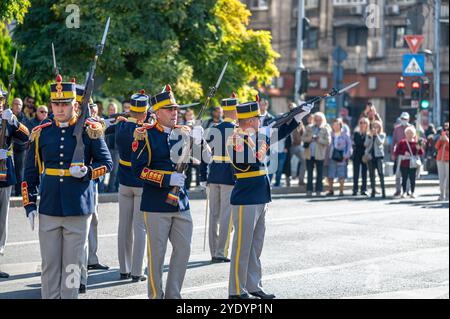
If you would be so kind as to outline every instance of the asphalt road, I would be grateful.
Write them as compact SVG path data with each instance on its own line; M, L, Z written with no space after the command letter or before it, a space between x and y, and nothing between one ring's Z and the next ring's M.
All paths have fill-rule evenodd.
M423 188L418 191L419 198L415 199L364 200L351 197L343 198L315 198L307 199L303 196L291 195L277 198L271 203L267 221L266 239L262 258L265 290L276 294L280 298L449 298L449 218L448 203L437 203L437 188ZM9 280L0 280L0 298L40 298L40 255L36 232L31 232L22 208L12 208L10 214L9 244L4 257L0 258L0 269L11 274ZM117 239L118 203L100 204L99 252L100 260L113 268L108 272L90 272L88 291L82 298L146 298L147 291L146 282L135 284L118 280ZM203 250L205 200L196 200L191 203L194 222L193 249L182 293L185 298L226 298L229 272L229 264L211 265L209 254Z

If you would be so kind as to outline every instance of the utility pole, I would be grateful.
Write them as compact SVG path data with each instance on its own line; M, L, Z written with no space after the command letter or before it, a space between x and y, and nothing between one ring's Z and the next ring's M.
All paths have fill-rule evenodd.
M441 27L440 22L441 14L441 10L442 0L434 0L435 6L435 12L434 36L434 97L434 108L433 112L434 116L434 123L437 127L442 125L441 120L441 95L440 91L441 85L441 75L440 52L440 47Z
M304 22L303 22L305 15L304 0L298 0L298 11L297 40L297 56L296 63L295 84L295 88L294 97L295 103L299 103L300 97L299 93L301 86L301 73L304 68L303 61L303 32L304 34L303 26Z

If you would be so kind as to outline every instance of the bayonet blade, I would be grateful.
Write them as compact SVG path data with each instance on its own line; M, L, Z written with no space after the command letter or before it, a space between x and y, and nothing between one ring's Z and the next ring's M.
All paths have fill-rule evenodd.
M340 90L339 90L338 94L341 94L359 85L361 83L359 82L355 82L345 87Z
M101 42L101 45L104 46L106 41L107 34L109 29L110 23L110 17L108 17L105 28Z
M15 74L17 62L18 51L16 50L14 62L13 67L12 75L14 76Z
M202 103L196 102L198 103L194 103L188 104L180 105L180 108L188 108L200 105Z
M230 62L227 61L223 68L218 80L215 87L216 91L218 89L225 73L228 66L228 63Z
M52 52L53 62L53 66L55 70L56 73L57 68L56 59L54 45L52 41Z

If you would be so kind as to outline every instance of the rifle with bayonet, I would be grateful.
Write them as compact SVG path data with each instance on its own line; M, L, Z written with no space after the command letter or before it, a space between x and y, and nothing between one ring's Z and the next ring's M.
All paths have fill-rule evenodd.
M86 120L90 117L90 111L89 104L91 97L93 93L94 85L94 76L97 62L103 51L106 41L106 37L108 33L110 22L110 18L108 17L101 42L96 49L96 53L85 83L85 88L80 107L81 112L75 127L73 135L76 139L76 146L72 160L72 165L84 165L84 145L82 137Z
M204 112L207 110L211 101L214 97L217 92L226 70L228 66L228 60L223 68L221 73L215 86L210 87L209 93L196 119L196 125L201 125ZM176 167L176 172L181 173L185 173L186 169L187 169L190 156L191 156L193 143L192 138L189 138L187 143L184 147L179 161ZM173 187L170 192L165 202L173 206L178 206L178 202L180 190L180 187Z
M12 89L12 86L15 78L15 74L17 62L17 59L18 51L16 51L14 61L12 73L9 77L8 89L7 90L5 98L5 103L3 107L3 111L9 109L9 95ZM6 149L7 148L6 143L6 133L7 123L6 119L1 121L0 140L0 148ZM5 181L7 178L7 162L6 164L7 159L3 159L5 160L0 160L0 181Z
M280 117L275 120L272 128L279 128L283 125L290 122L297 115L303 112L302 105L313 104L318 102L323 99L340 95L353 88L359 85L361 82L355 82L339 90L334 88L329 92L321 96L318 96L306 101L296 108L284 114Z

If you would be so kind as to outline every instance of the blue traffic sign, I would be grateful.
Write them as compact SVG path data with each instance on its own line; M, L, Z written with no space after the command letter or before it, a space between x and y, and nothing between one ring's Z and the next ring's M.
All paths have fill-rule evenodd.
M403 76L424 76L425 74L425 55L423 54L405 54L403 58Z

